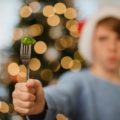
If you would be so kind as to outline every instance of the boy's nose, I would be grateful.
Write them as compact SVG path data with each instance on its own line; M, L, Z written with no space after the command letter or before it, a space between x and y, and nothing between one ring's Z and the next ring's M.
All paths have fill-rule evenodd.
M111 41L109 44L109 49L112 53L114 51L115 53L117 49L117 45L116 41Z

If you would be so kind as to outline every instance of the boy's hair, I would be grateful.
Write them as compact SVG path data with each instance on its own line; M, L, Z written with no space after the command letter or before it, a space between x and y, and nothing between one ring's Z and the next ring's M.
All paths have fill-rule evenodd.
M98 14L96 15L90 19L88 19L88 20L84 26L80 36L79 45L78 43L78 48L80 53L86 61L88 65L91 65L93 63L92 52L92 41L95 30L96 29L98 25L103 25L107 27L118 34L119 36L120 34L120 9L115 7L107 7L103 9L96 13Z
M112 17L108 17L106 18L105 18L101 20L98 22L96 27L101 26L103 26L116 33L120 36L120 19Z

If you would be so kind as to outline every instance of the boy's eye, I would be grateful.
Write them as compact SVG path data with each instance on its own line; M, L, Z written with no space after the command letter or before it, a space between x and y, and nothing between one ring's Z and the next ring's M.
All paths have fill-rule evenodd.
M120 41L120 34L117 38L118 41Z
M99 37L98 40L101 41L105 41L109 38L107 37L106 37L102 36L104 37Z

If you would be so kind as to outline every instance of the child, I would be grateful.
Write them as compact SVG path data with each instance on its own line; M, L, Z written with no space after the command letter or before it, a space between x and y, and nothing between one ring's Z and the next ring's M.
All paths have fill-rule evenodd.
M29 115L29 120L54 120L57 113L61 113L73 120L120 120L120 76L119 72L120 62L120 9L114 8L106 8L101 11L98 15L89 20L84 27L81 36L79 47L79 49L89 65L88 69L77 72L68 72L63 75L60 79L57 85L49 86L43 89L40 82L37 80L29 80L25 83L17 83L15 89L13 93L13 102L15 110L20 113L25 115Z

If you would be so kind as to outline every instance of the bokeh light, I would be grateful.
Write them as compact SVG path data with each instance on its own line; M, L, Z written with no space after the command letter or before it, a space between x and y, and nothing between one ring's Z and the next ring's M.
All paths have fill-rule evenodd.
M49 61L52 62L58 59L59 59L60 55L60 54L55 48L51 46L51 48L50 46L45 54L45 58Z
M34 37L42 34L43 32L43 26L40 24L34 24L30 26L27 28L27 31L28 35L33 36Z
M73 59L73 64L71 68L72 71L79 71L81 68L81 62L79 60L75 59L74 61Z
M47 17L50 17L54 15L55 14L53 6L49 5L48 5L44 7L43 10L43 15Z
M29 67L32 71L38 71L36 70L40 69L41 65L41 63L39 59L37 58L33 58L30 60Z
M59 25L57 25L59 26L51 27L49 31L49 35L52 39L56 39L60 38L63 34L63 26Z
M32 1L29 5L32 9L33 13L36 13L40 11L41 6L39 2L35 1L33 3Z
M19 66L17 63L10 63L8 66L8 72L11 76L15 76L18 75L19 71L20 71Z
M24 32L22 28L16 28L16 29L13 34L13 40L15 41L20 40L23 36Z
M0 101L0 112L4 113L8 113L9 111L9 106L6 102L2 101Z
M24 5L26 6L23 6L20 10L20 15L21 17L26 18L30 16L31 16L32 12L32 11L31 7Z
M56 3L54 7L54 10L56 14L64 14L66 11L66 5L65 4L60 2L61 3Z
M73 63L73 61L71 57L67 56L63 57L61 60L61 64L62 68L66 69L70 69L72 67Z
M53 72L49 69L44 69L40 72L40 76L43 80L48 81L52 79L53 77Z
M64 16L68 19L73 19L77 17L77 11L73 8L67 8L66 13L65 11Z
M62 114L57 114L56 116L56 120L68 120L68 118Z
M42 54L46 52L47 51L47 47L46 43L42 41L39 41L35 43L34 47L34 51L38 54Z
M58 15L54 15L52 16L48 18L47 17L47 21L48 25L52 26L56 26L60 24L60 17Z

